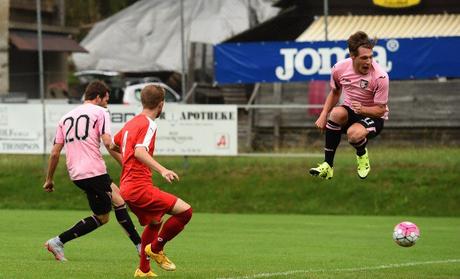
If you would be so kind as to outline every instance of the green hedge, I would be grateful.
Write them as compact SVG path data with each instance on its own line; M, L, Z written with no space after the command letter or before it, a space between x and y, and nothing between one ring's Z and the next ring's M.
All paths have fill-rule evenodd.
M359 179L356 174L355 156L353 150L344 146L337 153L333 179L326 181L311 177L307 173L308 168L315 165L322 158L234 157L157 157L161 163L177 172L181 178L180 182L170 185L156 174L153 179L160 188L177 195L191 204L196 212L221 213L281 213L306 214L408 215L431 216L460 216L460 189L458 185L460 181L460 148L451 148L437 147L420 149L369 147L372 170L368 178L364 180ZM69 180L65 167L65 158L62 157L55 177L56 189L55 193L45 193L42 189L44 177L44 156L20 155L9 155L1 154L0 159L0 208L69 209L88 210L86 198ZM114 181L118 181L121 169L112 158L106 158L110 174Z

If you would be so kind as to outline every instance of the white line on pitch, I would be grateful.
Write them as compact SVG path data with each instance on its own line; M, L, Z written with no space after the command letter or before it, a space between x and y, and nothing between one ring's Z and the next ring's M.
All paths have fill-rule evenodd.
M244 279L261 278L265 278L277 276L287 276L295 274L319 273L330 272L351 272L360 271L375 270L396 268L413 266L422 265L434 264L453 263L459 263L460 259L449 259L445 260L430 261L418 262L413 262L398 264L393 264L374 266L364 267L348 268L326 269L295 270L282 272L268 273L262 273L250 275L235 277L222 277L216 279Z
M303 158L316 157L321 157L325 155L321 153L258 153L254 152L256 153L238 153L238 156L243 157L288 157L295 158L299 157Z

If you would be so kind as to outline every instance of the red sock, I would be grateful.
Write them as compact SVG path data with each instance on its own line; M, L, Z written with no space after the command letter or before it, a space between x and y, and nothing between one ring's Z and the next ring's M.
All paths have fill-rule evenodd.
M162 251L165 244L172 239L183 230L185 225L188 223L192 216L192 208L189 208L188 210L172 216L165 222L157 238L154 239L152 243L152 251L155 253Z
M141 239L141 250L140 265L139 267L142 272L146 273L151 270L150 269L150 262L146 255L145 254L144 250L146 245L150 244L153 240L157 238L159 230L161 226L161 222L160 224L153 225L149 225L145 226Z

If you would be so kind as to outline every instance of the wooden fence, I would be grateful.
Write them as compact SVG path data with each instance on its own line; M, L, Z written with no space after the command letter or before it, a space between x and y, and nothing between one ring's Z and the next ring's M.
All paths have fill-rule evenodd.
M376 140L391 144L437 144L460 145L460 80L450 80L444 81L430 80L428 81L391 81L390 86L389 106L390 110L389 119L385 124L384 132ZM324 137L318 133L314 127L314 123L317 117L318 110L303 108L289 108L271 109L256 109L251 113L243 108L239 114L240 147L250 149L267 149L296 148L308 145L322 145ZM255 99L254 104L307 105L312 100L318 101L318 98L311 98L310 93L318 94L317 87L314 92L308 83L290 83L288 84L262 84L261 88ZM323 98L327 95L329 88L325 86L323 94Z

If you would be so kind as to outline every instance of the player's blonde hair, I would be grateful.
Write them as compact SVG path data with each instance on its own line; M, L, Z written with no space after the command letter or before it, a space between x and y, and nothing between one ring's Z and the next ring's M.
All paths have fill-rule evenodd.
M163 87L156 85L148 85L143 88L141 92L141 102L143 106L143 108L152 109L156 108L162 101L164 101L165 94L165 90Z

